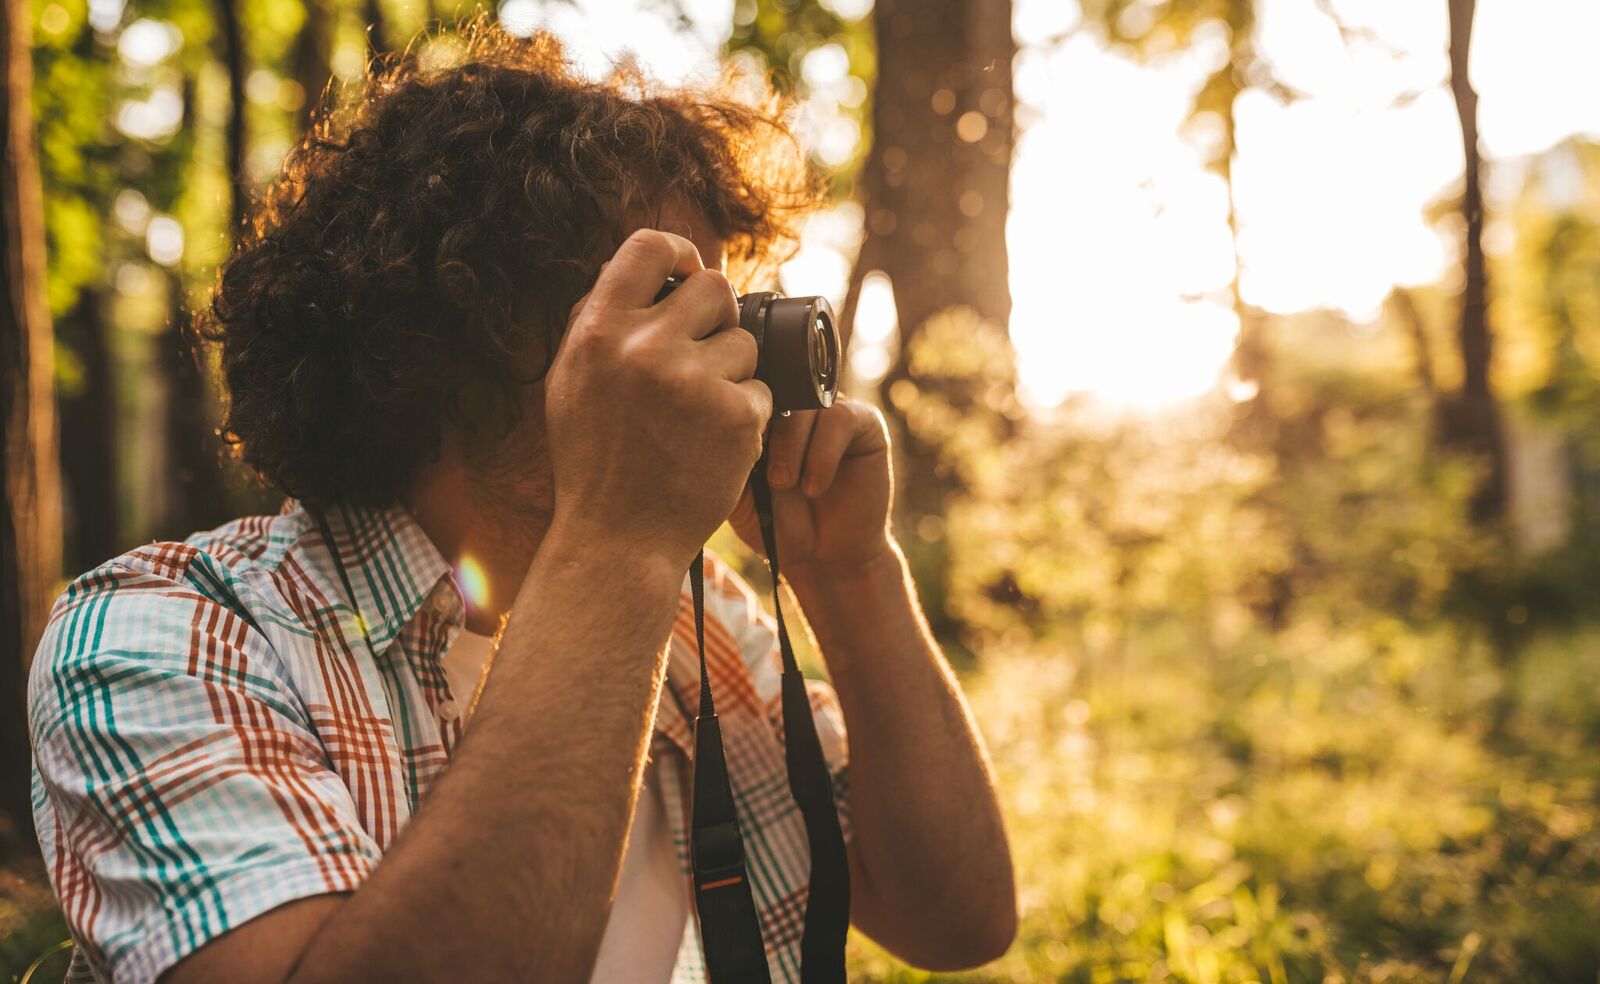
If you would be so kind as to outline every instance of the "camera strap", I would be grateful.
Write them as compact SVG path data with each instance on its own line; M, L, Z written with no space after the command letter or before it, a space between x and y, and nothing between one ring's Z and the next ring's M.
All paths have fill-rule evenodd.
M691 563L690 577L701 682L700 706L695 725L690 842L695 899L710 984L771 984L760 921L755 905L705 657L704 636L704 550ZM749 479L770 570L782 666L781 687L786 765L790 790L802 815L810 850L811 868L801 947L801 984L845 984L844 960L850 901L847 855L833 797L832 781L815 728L807 693L784 622L779 593L780 576L770 490L766 480L765 452ZM327 518L321 510L309 510L334 561L342 587L357 618L366 647L375 661L378 656Z
M691 851L696 905L710 984L765 984L770 981L758 915L755 908L719 726L716 718L704 647L703 550L691 565L690 576L701 677L701 705L696 724L692 786ZM802 815L810 850L811 868L801 947L801 981L805 984L844 984L844 953L849 924L849 874L846 851L834 800L831 776L817 734L804 679L797 664L783 617L779 592L780 574L770 489L766 479L765 452L751 475L750 485L770 572L782 667L781 684L785 755L790 791Z

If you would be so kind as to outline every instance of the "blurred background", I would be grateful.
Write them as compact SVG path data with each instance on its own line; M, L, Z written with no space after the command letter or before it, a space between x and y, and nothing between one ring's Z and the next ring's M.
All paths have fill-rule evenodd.
M766 71L796 99L795 123L834 190L781 279L788 291L831 295L850 331L849 389L885 408L899 445L897 522L933 625L962 671L1001 778L1019 870L1024 929L1004 960L952 980L1265 982L1600 981L1600 110L1600 3L1577 0L504 0L493 13L512 31L555 30L592 72L631 58L666 80L703 76L728 57ZM450 57L445 24L472 10L414 0L7 0L2 370L6 412L0 804L9 854L0 875L0 979L16 975L65 934L31 840L20 688L39 624L62 580L144 540L176 537L278 503L218 455L216 384L181 341L241 218L304 127L310 101L413 39L425 57ZM864 981L926 981L857 937L852 976Z

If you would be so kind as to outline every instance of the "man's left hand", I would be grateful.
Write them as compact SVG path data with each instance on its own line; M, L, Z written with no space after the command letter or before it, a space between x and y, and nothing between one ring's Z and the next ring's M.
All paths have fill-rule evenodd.
M881 415L874 406L840 396L831 407L818 411L797 411L786 417L775 416L768 439L767 474L772 493L778 551L785 572L798 579L816 575L842 576L864 571L893 553L887 524L893 484L887 432ZM743 540L758 552L765 554L749 488L745 489L730 521Z

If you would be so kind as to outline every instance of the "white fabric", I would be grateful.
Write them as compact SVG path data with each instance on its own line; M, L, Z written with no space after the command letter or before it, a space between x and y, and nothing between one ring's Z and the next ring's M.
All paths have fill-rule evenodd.
M653 762L646 767L613 904L590 984L647 984L670 981L690 917L690 883L678 866L666 817L658 770ZM492 642L489 637L462 629L443 656L443 666L453 695L463 714L475 691Z

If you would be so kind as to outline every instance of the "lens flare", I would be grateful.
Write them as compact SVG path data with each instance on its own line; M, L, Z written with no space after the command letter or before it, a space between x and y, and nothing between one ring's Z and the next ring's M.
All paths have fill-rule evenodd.
M489 585L486 573L482 565L470 553L462 556L455 571L455 579L468 605L475 609L486 610L489 599Z

